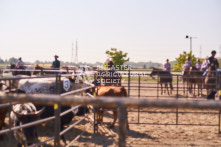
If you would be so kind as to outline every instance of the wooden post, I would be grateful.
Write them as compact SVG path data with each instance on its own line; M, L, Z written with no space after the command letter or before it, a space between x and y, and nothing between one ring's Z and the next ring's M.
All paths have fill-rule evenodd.
M119 116L118 114L119 121L119 125L118 129L119 127L118 131L119 137L119 141L118 143L119 147L125 147L126 145L126 137L127 129L126 125L127 119L127 113L126 106L124 105L119 105Z

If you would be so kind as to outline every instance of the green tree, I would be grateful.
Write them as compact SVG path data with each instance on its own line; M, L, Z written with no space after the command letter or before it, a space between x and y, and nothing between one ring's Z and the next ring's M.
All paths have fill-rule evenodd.
M4 60L0 58L0 63L4 63Z
M186 58L189 57L190 57L190 61L191 60L193 65L197 64L196 63L196 58L192 53L192 52L187 53L187 52L184 51L182 54L180 54L178 58L176 58L177 63L174 65L173 70L176 71L181 70L183 65L184 63L185 65Z
M128 53L123 53L123 51L119 50L119 51L115 48L111 48L111 49L106 51L107 56L112 59L113 62L115 66L116 68L116 66L120 67L122 66L119 66L124 64L124 63L129 61L129 58L127 57ZM121 68L119 69L123 70Z
M16 58L12 57L7 61L10 63L15 63L19 60Z

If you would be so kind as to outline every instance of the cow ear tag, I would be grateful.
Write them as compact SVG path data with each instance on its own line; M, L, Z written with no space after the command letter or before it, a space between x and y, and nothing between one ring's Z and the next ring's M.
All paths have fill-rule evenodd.
M96 92L94 92L93 95L96 96Z
M63 88L66 92L67 91L70 89L70 80L67 78L66 77L63 81Z

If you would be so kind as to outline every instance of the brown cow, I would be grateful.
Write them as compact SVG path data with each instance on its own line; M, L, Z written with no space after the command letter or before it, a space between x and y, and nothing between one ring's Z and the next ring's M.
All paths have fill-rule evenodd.
M90 92L92 95L92 91L95 91L97 92L98 98L99 96L103 96L120 97L127 97L127 92L125 88L123 87L107 86L98 86L96 90L95 89L93 90L91 88ZM113 128L116 122L118 114L117 109L118 108L106 107L98 107L100 108L96 108L99 110L98 115L98 121L103 122L103 114L105 109L112 110L113 110L114 118L114 120L110 127L111 128ZM128 119L127 121L127 127L129 130ZM89 92L88 90L87 92Z
M4 123L6 115L9 109L9 107L5 106L7 107L0 107L0 129L1 131L4 126ZM0 83L0 91L3 91L7 89L7 87L4 83ZM0 137L1 138L2 138L1 134ZM0 105L2 104L1 102Z

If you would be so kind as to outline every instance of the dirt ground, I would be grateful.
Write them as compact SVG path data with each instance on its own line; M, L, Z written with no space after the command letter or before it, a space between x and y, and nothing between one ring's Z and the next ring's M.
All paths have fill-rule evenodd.
M139 118L140 124L137 124L138 120L138 112L128 112L129 127L130 128L127 133L127 146L185 146L221 146L221 136L218 132L218 127L219 119L218 111L206 110L189 110L179 109L178 112L207 112L205 113L178 113L178 124L195 124L195 126L186 125L176 125L176 109L143 108L139 110L141 111L173 112L171 113L154 113L140 112ZM110 123L113 119L112 111L105 112L105 116L103 125L99 127L99 133L94 135L93 130L93 125L90 124L91 120L87 119L82 122L69 131L65 136L68 144L71 140L87 128L88 130L77 140L71 146L118 146L118 122L114 129L109 129ZM54 135L53 130L53 122L49 122L44 126L38 126L39 141L42 141ZM156 88L149 88L140 90L141 99L146 98L156 98L157 94ZM136 80L131 84L134 85L134 91L131 87L130 95L137 96L139 91L135 88L138 86ZM8 136L4 136L4 139L0 141L0 147L4 146L8 146ZM180 99L186 99L186 96L183 95L183 91L181 89L178 94ZM156 86L156 83L148 84L148 82L142 82L142 84L152 87ZM193 98L191 95L189 99L201 99L205 100L205 90L202 97ZM53 140L43 146L49 147L53 146ZM173 93L170 98L176 98L176 89L175 87ZM73 119L73 123L81 118L82 117L76 117ZM169 98L165 93L161 98ZM13 138L13 146L16 146L16 142ZM165 124L163 125L151 125L152 123L159 124ZM205 114L208 112L214 113L216 114ZM137 111L137 109L133 109L132 111ZM215 126L207 126L209 125L217 125ZM60 143L64 146L63 142ZM145 96L151 96L149 97L143 97ZM125 82L124 87L127 83ZM197 125L203 125L201 126L196 126ZM150 124L143 124L148 123Z

